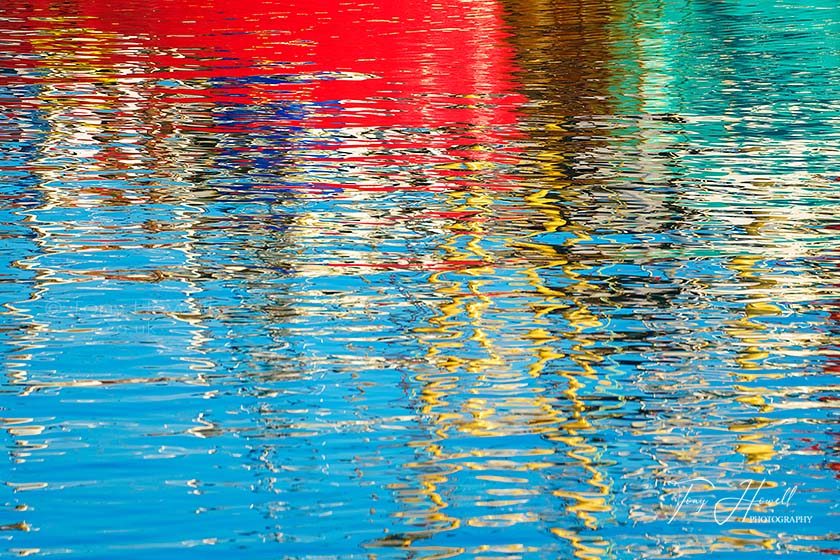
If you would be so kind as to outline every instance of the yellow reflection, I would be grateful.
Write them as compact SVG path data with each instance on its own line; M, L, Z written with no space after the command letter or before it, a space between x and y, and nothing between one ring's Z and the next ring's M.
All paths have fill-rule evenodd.
M603 324L583 301L594 289L578 271L583 268L562 258L552 247L539 243L522 243L493 231L496 202L491 192L474 191L449 194L453 212L476 212L481 219L451 226L452 234L441 247L448 261L481 261L487 264L450 272L433 273L428 279L435 293L437 315L413 332L427 347L427 359L437 372L418 374L420 409L435 436L424 448L430 460L415 467L442 465L458 455L447 451L450 439L457 434L489 438L526 433L539 434L555 444L546 448L507 451L508 455L547 454L547 461L495 459L489 451L473 451L471 460L457 463L472 472L489 498L476 500L475 505L483 507L517 507L522 512L480 515L462 521L468 525L476 527L504 527L524 523L540 523L539 517L528 511L529 498L538 492L526 486L529 478L484 473L488 471L539 472L557 467L550 458L560 446L565 456L587 473L585 486L578 491L553 491L553 495L568 503L565 509L592 530L598 528L598 515L611 514L611 482L598 466L601 449L591 444L582 432L592 429L584 399L578 395L583 378L596 379L596 365L603 360L593 348L596 339L584 333ZM528 305L528 319L506 320L489 292L500 278L523 278L531 291L542 298ZM578 241L589 237L583 228L567 223L543 189L524 199L542 218L543 231L573 231ZM461 521L445 514L446 502L440 499L440 488L450 483L447 475L420 473L418 489L429 514L438 514L455 528ZM501 267L491 261L494 254L491 243L513 247L530 255L525 265ZM555 374L566 382L566 389L555 397L526 379ZM540 269L560 270L572 283L570 288L555 290L544 285ZM607 550L575 538L571 542L579 557L593 557ZM556 334L556 318L563 318L569 326L563 334ZM565 340L571 341L571 355L555 350ZM561 411L555 400L559 395L569 404ZM517 371L516 364L528 363L526 371ZM417 506L418 494L412 494L411 504ZM562 368L564 358L575 368Z
M738 355L735 360L740 367L749 373L743 374L737 371L736 375L742 382L776 377L776 374L753 371L761 369L763 363L770 355L769 350L773 342L766 332L766 326L753 320L757 317L780 314L781 310L771 303L766 302L776 283L774 280L762 277L762 272L758 265L761 261L761 257L744 255L732 258L727 266L731 269L735 270L740 281L750 286L754 294L754 300L745 305L743 318L730 322L725 328L728 334L737 341ZM775 452L771 444L759 442L769 436L756 425L751 431L743 432L735 444L735 451L744 456L751 469L761 473L760 463L774 459ZM752 406L765 413L773 410L772 406L762 393L764 385L757 385L747 394L742 394L735 398L736 402ZM760 230L761 224L757 219L747 229Z
M551 533L570 542L573 549L573 556L581 560L599 560L610 556L611 543L600 536L582 536L573 531L557 528L552 528Z

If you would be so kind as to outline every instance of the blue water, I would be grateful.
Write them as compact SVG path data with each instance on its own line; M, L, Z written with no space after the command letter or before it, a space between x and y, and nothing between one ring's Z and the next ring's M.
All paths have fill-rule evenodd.
M176 3L172 0L121 3L6 0L0 7L0 355L0 417L5 455L0 500L0 555L69 558L527 558L828 557L840 553L840 394L840 11L833 1L594 0L347 4L333 1Z

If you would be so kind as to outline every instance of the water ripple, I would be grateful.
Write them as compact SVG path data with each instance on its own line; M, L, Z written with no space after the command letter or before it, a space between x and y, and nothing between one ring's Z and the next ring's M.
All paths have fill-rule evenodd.
M261 558L668 558L705 555L837 554L838 405L838 156L840 19L829 0L788 3L623 0L364 3L298 0L70 2L8 0L0 8L0 357L4 367L0 411L8 467L0 489L0 549L10 555L82 558L236 557Z

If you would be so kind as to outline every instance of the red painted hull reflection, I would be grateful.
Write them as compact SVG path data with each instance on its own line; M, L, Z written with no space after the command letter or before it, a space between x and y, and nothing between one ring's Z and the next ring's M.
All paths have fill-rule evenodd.
M500 6L492 0L470 2L425 0L417 2L382 0L360 3L333 0L278 2L251 0L213 0L198 2L167 0L108 2L97 0L12 2L13 8L5 10L25 19L25 25L47 31L42 41L27 40L16 46L23 56L16 63L19 69L51 67L51 75L39 81L144 80L143 96L156 102L251 104L285 100L306 103L333 103L342 106L340 119L331 111L307 116L307 127L384 126L506 125L516 121L515 109L523 99L514 93L512 53L506 42Z

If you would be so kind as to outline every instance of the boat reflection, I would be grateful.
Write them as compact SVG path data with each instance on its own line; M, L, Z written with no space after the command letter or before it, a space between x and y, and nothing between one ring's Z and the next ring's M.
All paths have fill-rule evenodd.
M1 49L10 61L0 75L1 141L0 235L10 250L0 258L0 355L7 369L0 406L10 462L0 528L11 554L63 554L87 558L142 554L356 557L550 557L601 558L775 551L818 552L832 547L838 439L831 429L837 406L837 199L831 165L837 120L836 78L837 34L830 10L802 7L795 17L826 38L823 59L781 5L754 10L751 3L619 1L330 2L125 2L10 0L0 7ZM692 490L710 502L734 488L804 489L795 507L823 517L793 528L717 523L712 509L677 512L685 481L698 476L711 484ZM762 514L782 508L760 503Z

